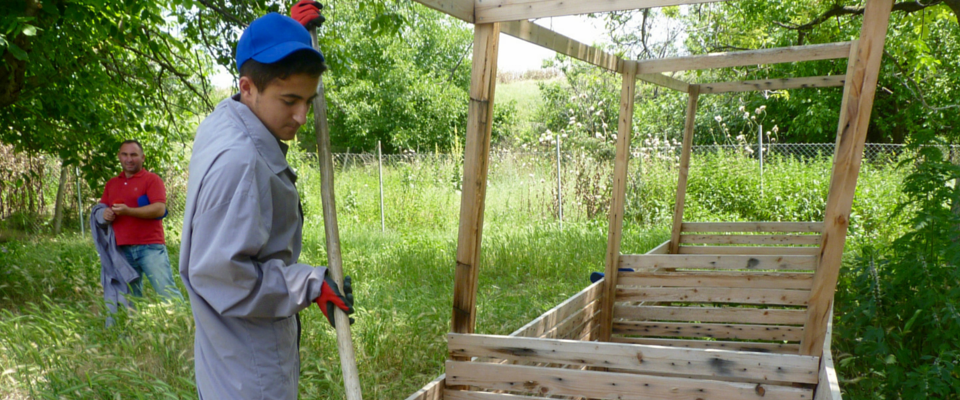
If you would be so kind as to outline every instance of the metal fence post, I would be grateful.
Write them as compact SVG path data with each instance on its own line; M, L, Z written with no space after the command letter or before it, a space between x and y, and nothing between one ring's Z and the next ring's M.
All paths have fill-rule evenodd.
M385 232L385 221L384 200L383 183L382 160L382 154L381 141L378 141L377 151L378 153L378 160L379 180L380 200L381 228L382 232Z
M80 229L82 237L86 236L85 235L85 231L83 221L82 203L81 186L81 177L79 167L75 167L75 171L77 176L77 185L78 207L78 222Z
M762 123L759 127L758 138L759 146L758 150L759 154L760 178L760 188L761 196L762 198L764 190L763 167L763 128Z
M558 204L559 226L562 231L563 227L563 210L562 195L561 172L561 155L560 150L561 142L560 144L561 138L557 133L556 138L557 169L557 194Z

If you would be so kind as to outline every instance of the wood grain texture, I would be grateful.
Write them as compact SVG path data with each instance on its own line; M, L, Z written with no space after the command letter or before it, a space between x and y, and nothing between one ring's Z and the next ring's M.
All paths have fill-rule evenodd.
M704 254L686 255L682 254L676 255L621 255L620 268L647 269L667 268L680 269L764 270L815 270L816 256L808 255L754 255L724 254L714 255Z
M643 288L618 288L616 292L616 301L637 302L693 303L719 303L736 304L802 306L809 300L809 290L769 289L729 288L719 287L645 287Z
M818 233L822 232L823 222L687 222L682 224L681 229L682 232L718 232L725 233L748 232L783 233L810 232Z
M856 185L878 80L889 18L893 5L893 0L869 0L866 4L859 42L850 56L848 74L838 131L838 143L835 155L832 177L826 205L819 264L811 294L806 333L801 346L801 354L814 355L821 354L839 273Z
M680 236L680 244L741 244L764 245L816 245L820 244L821 237L817 235L706 235L684 234Z
M624 63L618 122L618 131L612 188L612 194L609 211L608 226L608 239L605 257L605 277L603 281L603 290L600 335L600 340L605 341L609 340L611 329L611 320L620 253L623 220L630 153L630 144L632 133L632 127L636 81L636 62L630 61Z
M715 399L776 399L807 400L812 399L812 389L807 389L773 385L716 381L619 373L508 365L448 361L446 365L448 384L474 386L482 389L511 391L543 395L581 396L594 399L649 400L654 399L695 400L705 398L706 394Z
M452 325L451 331L461 333L470 333L474 331L476 315L476 297L488 166L493 114L493 103L496 78L499 32L499 24L483 24L475 26L469 108L464 159L464 179L462 188L455 276Z
M695 124L695 120L700 88L695 85L690 87L686 112L681 154L679 165L679 172L675 203L671 236L668 253L673 254L677 254L680 246L680 235L683 217L685 199L690 163L690 155L692 147Z
M713 340L691 340L650 338L628 337L615 336L611 340L612 342L656 345L663 346L687 348L704 348L723 349L737 351L788 354L799 354L799 344L793 343L779 343Z
M633 286L664 287L714 287L737 288L770 289L801 289L808 290L812 287L813 273L807 273L735 272L719 271L665 272L640 270L642 271L631 272L621 271L618 280L618 287Z
M413 0L438 11L442 12L469 23L474 23L474 0Z
M803 327L789 326L755 325L741 324L688 323L670 322L655 322L625 321L614 323L614 333L622 335L669 337L702 338L774 341L800 341L803 331Z
M756 247L734 246L680 246L679 254L690 255L722 255L726 254L733 255L819 255L819 249L815 247Z
M686 4L698 4L719 1L721 0L616 0L594 1L534 0L476 0L476 22L481 23L511 21L525 19L533 19L546 17L614 11L662 7Z
M846 42L774 48L723 53L638 61L639 73L657 73L756 65L786 63L794 62L844 58L848 56L851 43Z
M564 340L551 340L488 335L471 335L449 334L448 345L451 353L463 357L491 357L526 362L611 368L640 373L663 373L722 380L734 378L758 382L770 381L804 383L817 383L819 363L819 357L792 355L769 354L707 349L682 349L657 346Z
M846 77L843 75L837 75L833 76L826 76L795 78L756 80L700 84L702 94L713 94L733 92L742 92L770 90L839 87L844 85Z
M678 306L642 306L616 305L614 312L614 319L650 321L698 322L703 323L711 322L728 323L753 324L795 325L801 325L805 322L806 311L802 309L781 309L730 307L700 307Z

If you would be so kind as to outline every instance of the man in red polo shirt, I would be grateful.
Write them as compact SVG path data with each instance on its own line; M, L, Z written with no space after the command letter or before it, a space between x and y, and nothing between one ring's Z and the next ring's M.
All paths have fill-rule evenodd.
M142 298L143 276L147 277L156 291L167 300L183 298L174 281L165 243L163 228L161 220L166 214L166 194L164 184L159 176L143 169L144 153L141 144L135 140L127 140L122 143L118 154L123 170L121 174L107 182L100 202L108 206L103 215L104 219L112 224L118 247L131 266L140 274L140 278L130 283L132 295Z

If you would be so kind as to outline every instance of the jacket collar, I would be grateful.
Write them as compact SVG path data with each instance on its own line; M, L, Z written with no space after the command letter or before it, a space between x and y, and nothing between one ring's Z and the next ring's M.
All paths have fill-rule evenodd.
M245 128L246 132L250 137L255 145L259 154L265 161L274 174L278 174L285 169L289 169L289 165L285 157L288 147L272 134L252 111L244 104L240 102L240 94L237 94L226 101L228 105L239 117Z

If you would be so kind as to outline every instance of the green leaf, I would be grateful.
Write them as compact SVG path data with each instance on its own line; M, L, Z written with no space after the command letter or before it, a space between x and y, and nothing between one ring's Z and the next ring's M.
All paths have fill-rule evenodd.
M12 42L7 42L7 48L14 57L19 60L24 61L28 60L29 58L28 54L14 43Z
M34 26L26 24L22 29L22 33L27 36L36 36L37 32L37 28Z

